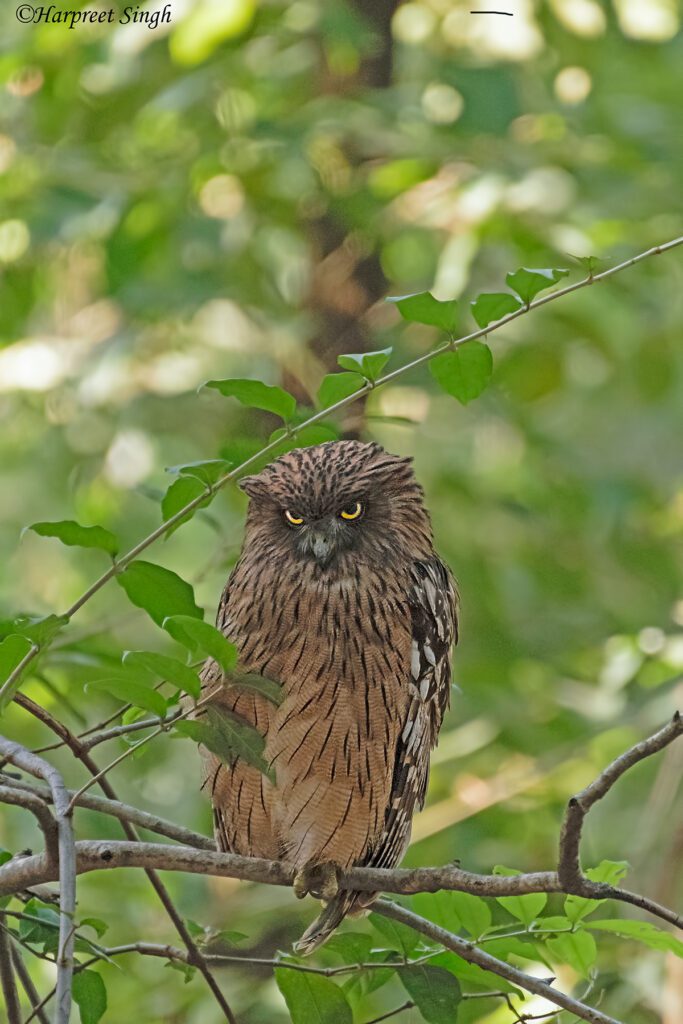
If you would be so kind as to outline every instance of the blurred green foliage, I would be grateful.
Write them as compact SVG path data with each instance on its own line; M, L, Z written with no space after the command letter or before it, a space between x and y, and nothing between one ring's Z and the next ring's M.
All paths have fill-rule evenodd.
M404 321L381 297L430 289L439 300L460 299L458 331L474 330L467 301L505 290L505 276L519 267L573 267L571 281L587 273L571 256L620 260L681 233L683 42L675 3L664 0L558 0L514 4L515 18L475 17L457 0L362 5L201 0L174 13L170 27L20 25L10 4L0 12L0 392L2 487L0 615L61 613L108 565L106 552L77 550L21 530L26 524L63 519L112 530L126 550L161 522L160 499L173 483L167 513L202 492L196 478L163 471L196 460L241 461L264 445L281 420L197 387L207 379L254 378L292 392L306 413L340 353L393 348L389 370L422 354L440 337L438 329ZM493 378L485 393L467 408L442 393L424 365L303 437L306 444L354 431L412 456L432 513L439 548L459 578L463 598L462 639L454 667L459 687L434 760L429 800L405 863L536 869L553 865L563 801L627 745L665 719L680 701L683 660L683 352L683 267L674 252L524 317L491 339ZM587 824L585 862L622 858L631 862L628 887L681 906L681 752L673 750L625 778ZM121 587L109 585L64 629L24 689L79 732L120 706L110 694L83 686L129 648L178 653L144 613L132 610ZM683 1005L672 954L619 938L630 925L605 908L583 940L554 939L552 972L579 992L595 939L603 1010L632 1024L657 1024L664 1004ZM246 934L237 950L263 957L288 948L315 912L283 890L181 876L167 879L183 915L208 929L235 928ZM209 621L238 550L245 498L230 485L150 555L188 581ZM192 743L165 736L142 748L112 775L120 797L208 832L210 808L198 800ZM105 964L110 1020L209 1022L220 1018L203 982L139 957L124 972ZM79 908L107 921L109 944L176 938L142 873L88 874L79 881ZM221 970L221 982L244 1022L285 1022L288 1011L269 971L254 966ZM423 982L380 972L344 983L361 1023L398 1006ZM0 843L14 851L40 843L31 821L14 808L3 810ZM49 734L16 706L6 713L3 730L32 747L50 742ZM508 1024L511 1012L498 1000L462 1001L457 1021ZM119 836L115 822L79 811L81 836ZM344 382L320 395L323 404L357 389L363 379L352 364ZM61 749L51 755L76 787L86 777ZM49 968L37 960L30 966L41 992L52 984ZM370 924L352 921L343 934L379 939ZM520 915L492 904L494 926ZM108 760L126 747L121 739L105 748ZM319 962L339 964L332 944ZM562 901L550 899L547 913L562 915ZM477 990L465 970L462 991Z

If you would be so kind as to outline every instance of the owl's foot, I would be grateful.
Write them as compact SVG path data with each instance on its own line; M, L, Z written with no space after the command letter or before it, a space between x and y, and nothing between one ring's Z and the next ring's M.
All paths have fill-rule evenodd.
M296 872L293 883L294 894L301 900L308 894L327 902L335 897L339 889L339 867L330 861L322 864L307 864Z

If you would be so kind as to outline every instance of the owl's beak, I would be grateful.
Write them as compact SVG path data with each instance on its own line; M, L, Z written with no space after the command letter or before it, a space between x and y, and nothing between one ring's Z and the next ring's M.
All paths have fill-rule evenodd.
M324 532L320 530L313 530L310 535L310 549L314 557L321 567L325 567L330 560L334 552L334 545L329 536Z

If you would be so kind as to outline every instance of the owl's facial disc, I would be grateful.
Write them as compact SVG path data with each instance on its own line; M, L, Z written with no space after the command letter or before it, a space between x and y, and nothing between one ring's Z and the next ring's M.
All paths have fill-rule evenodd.
M295 546L301 556L314 559L321 568L325 568L342 552L352 547L355 541L356 530L348 524L361 517L363 506L358 502L338 514L328 514L309 519L300 514L296 514L289 510L284 510L284 518L296 535Z

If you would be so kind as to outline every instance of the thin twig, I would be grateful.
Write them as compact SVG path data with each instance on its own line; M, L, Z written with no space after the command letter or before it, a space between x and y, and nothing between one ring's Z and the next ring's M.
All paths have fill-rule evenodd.
M60 886L60 919L57 961L57 1004L55 1024L68 1024L71 1010L71 982L73 969L74 935L73 923L76 905L76 857L69 796L60 773L51 765L16 743L0 736L0 753L13 764L32 775L47 782L51 790L57 823L58 841L58 875Z
M236 1019L227 1001L200 952L156 871L150 866L145 869L148 880L154 889L167 914L214 997L229 1024L236 1024ZM97 775L99 770L90 753L82 748L80 741L60 722L53 717L50 713L35 702L21 694L17 694L15 701L37 718L58 735L92 775ZM125 819L120 819L122 829L128 840L135 843L139 837L132 823ZM117 801L116 794L108 779L100 778L98 783L107 798L112 801Z
M524 305L501 319L457 339L452 338L432 350L374 381L367 381L358 391L315 413L297 425L288 427L284 436L296 437L303 429L348 406L374 390L429 362L438 355L495 332L519 317L527 315L530 311L585 287L598 283L652 256L661 254L683 244L683 236L643 252L596 275L590 274L585 278ZM64 617L70 620L102 587L170 529L181 521L228 482L235 479L247 469L280 447L283 437L278 437L220 478L120 557L64 613ZM34 644L10 674L0 690L0 706L13 693L25 670L41 651L50 646L49 640L41 647Z
M593 1024L621 1024L613 1018L593 1008L581 1003L543 981L531 976L516 968L491 956L467 941L424 919L403 907L386 900L379 900L372 906L375 912L406 925L423 934L454 952L465 961L504 978L517 986L542 997L562 1008L572 1012L581 1019Z
M409 1009L413 1008L415 1004L411 999L401 1005L377 1017L373 1018L369 1021L365 1024L379 1024Z
M0 987L2 991L6 1008L8 1024L21 1024L21 1013L19 999L15 980L13 962L11 952L11 938L4 929L0 929Z
M590 809L607 794L624 773L641 761L664 749L674 740L683 734L683 720L678 710L668 724L652 736L636 744L617 758L592 782L579 793L569 800L560 835L558 866L558 876L563 889L569 893L596 898L616 898L633 904L683 928L683 919L678 915L642 896L622 889L617 890L611 885L591 883L582 872L580 861L580 843L584 820Z
M121 821L128 821L150 831L186 845L207 850L215 850L216 846L214 840L204 835L155 815L119 801L85 794L75 801L77 806L115 817ZM47 791L13 779L6 779L4 787L0 785L0 802L13 803L29 807L29 801L25 798L34 795L45 811L49 812L42 801L51 802L51 794ZM14 797L4 795L10 790L15 791ZM74 798L75 794L69 790L69 796Z
M19 979L34 1012L41 1024L49 1024L48 1018L41 1006L41 1000L19 950L13 944L12 949L12 961L16 974Z
M59 861L58 834L57 824L45 802L43 795L39 795L26 788L15 786L14 781L0 774L0 779L4 784L0 785L0 802L23 807L34 814L44 835L46 852L48 856L56 865Z

